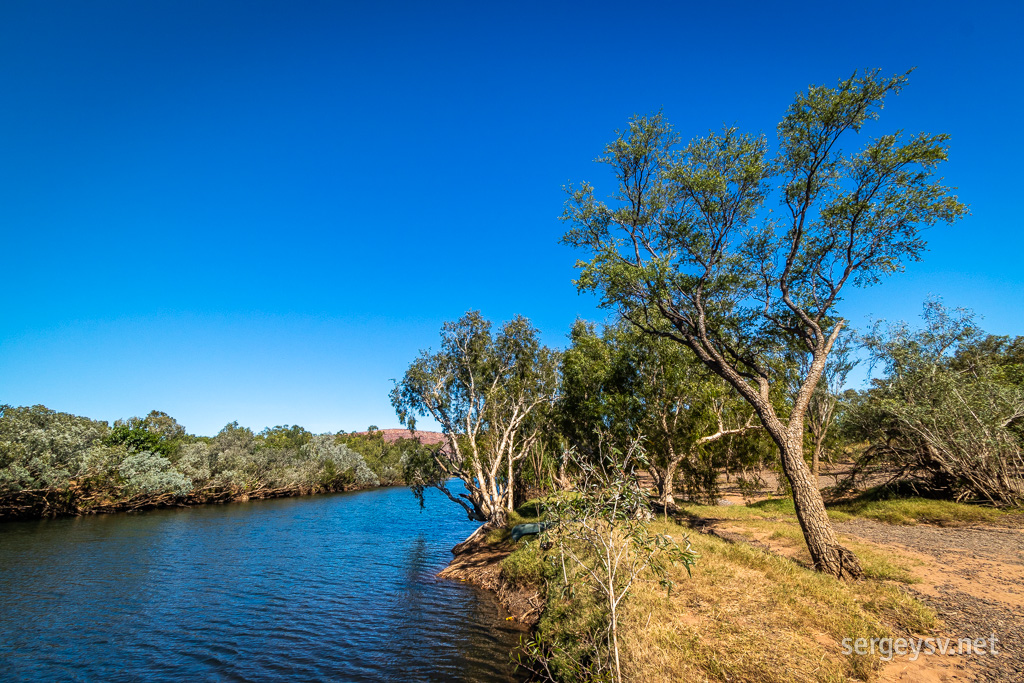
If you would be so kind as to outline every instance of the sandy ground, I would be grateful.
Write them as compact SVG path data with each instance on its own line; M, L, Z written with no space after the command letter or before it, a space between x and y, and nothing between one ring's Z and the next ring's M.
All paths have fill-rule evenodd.
M923 656L916 662L895 662L887 668L885 680L925 680L921 675L931 667L938 676L927 680L1024 681L1024 530L989 527L946 528L925 525L897 526L859 519L835 525L841 534L879 545L917 558L922 562L910 571L920 581L909 589L936 611L944 624L942 635L957 640L995 637L997 654L971 654L959 657Z

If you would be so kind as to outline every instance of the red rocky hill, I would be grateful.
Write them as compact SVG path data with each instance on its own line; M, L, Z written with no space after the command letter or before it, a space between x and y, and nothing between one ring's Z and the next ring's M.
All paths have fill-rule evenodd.
M393 442L401 439L416 438L421 443L427 445L432 445L445 442L443 434L439 432L423 431L418 430L414 433L410 433L409 429L401 428L396 429L384 429L376 430L375 434L380 434L386 442ZM366 435L370 432L353 432L352 434Z

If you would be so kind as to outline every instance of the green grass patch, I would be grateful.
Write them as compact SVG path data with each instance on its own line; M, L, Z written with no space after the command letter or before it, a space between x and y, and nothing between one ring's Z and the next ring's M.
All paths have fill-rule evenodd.
M535 498L526 501L518 506L515 511L516 514L522 521L518 523L539 521L543 516L546 506L546 498Z
M491 545L499 545L510 541L510 535L511 531L509 527L495 528L486 534L485 541Z
M827 511L832 522L844 522L856 517L871 519L890 524L909 525L921 523L951 526L996 523L1014 513L979 505L919 497L889 497L884 490L872 489L854 499L828 504ZM792 498L781 497L763 500L749 505L715 506L687 505L682 507L683 514L692 517L741 520L750 519L795 519L795 508Z
M795 506L793 500L788 497L783 497L779 498L771 498L753 503L748 506L750 509L759 511L767 516L778 516L795 515Z
M539 549L539 544L535 536L532 540L521 542L518 548L502 561L501 571L504 578L516 586L522 587L533 586L542 587L544 582L544 571L543 554Z
M919 583L921 581L913 576L910 567L921 562L892 552L882 551L870 546L848 539L843 539L844 545L856 554L860 562L866 578L884 581L893 581L905 584Z
M487 543L494 545L510 542L512 528L520 524L535 521L533 518L525 517L517 511L513 511L508 513L508 520L505 527L491 530L485 537Z
M998 509L963 503L918 497L906 498L887 498L883 490L873 489L852 500L833 505L834 510L848 515L872 519L890 524L909 525L920 523L934 524L944 526L960 526L974 524L989 524L997 522L1008 513Z
M693 518L702 518L741 520L755 519L778 520L795 520L796 516L794 504L791 498L785 497L767 499L747 505L710 506L702 505L684 504L680 509L683 515ZM848 521L852 515L843 510L835 509L827 509L829 517L834 522Z

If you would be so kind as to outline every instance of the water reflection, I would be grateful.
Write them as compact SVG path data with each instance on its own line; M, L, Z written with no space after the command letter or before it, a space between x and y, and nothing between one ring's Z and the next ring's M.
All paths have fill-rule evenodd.
M439 495L422 511L408 490L397 488L366 492L108 516L0 524L0 680L307 680L386 681L432 680L511 681L509 654L521 633L505 623L491 597L464 585L434 578L450 558L450 548L473 530Z

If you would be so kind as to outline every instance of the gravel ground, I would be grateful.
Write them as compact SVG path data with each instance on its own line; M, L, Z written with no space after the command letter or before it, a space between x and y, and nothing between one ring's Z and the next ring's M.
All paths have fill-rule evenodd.
M1024 534L1018 529L1008 529L989 527L939 527L924 525L891 525L864 519L855 519L834 525L837 531L887 545L902 545L918 552L932 556L939 560L962 559L966 556L975 559L986 559L1004 563L1024 566Z
M966 637L987 637L992 633L999 639L995 646L999 654L969 655L970 670L964 673L973 674L973 680L985 683L999 683L1024 681L1024 628L1021 611L999 601L976 598L956 590L952 583L939 586L945 593L940 598L913 591L917 597L937 611L940 617L945 623L949 638Z
M956 639L986 637L993 633L998 639L999 655L971 655L963 660L971 667L963 673L969 678L984 683L1024 681L1024 587L1020 580L1024 559L1024 532L1018 529L1002 529L987 527L945 528L922 525L898 526L860 519L835 524L838 532L884 545L903 546L915 552L935 558L941 567L937 575L949 580L935 580L935 590L921 591L910 589L917 597L937 611L945 624L944 635ZM1000 600L980 597L987 590L1000 594ZM965 583L969 586L973 595L964 591Z

